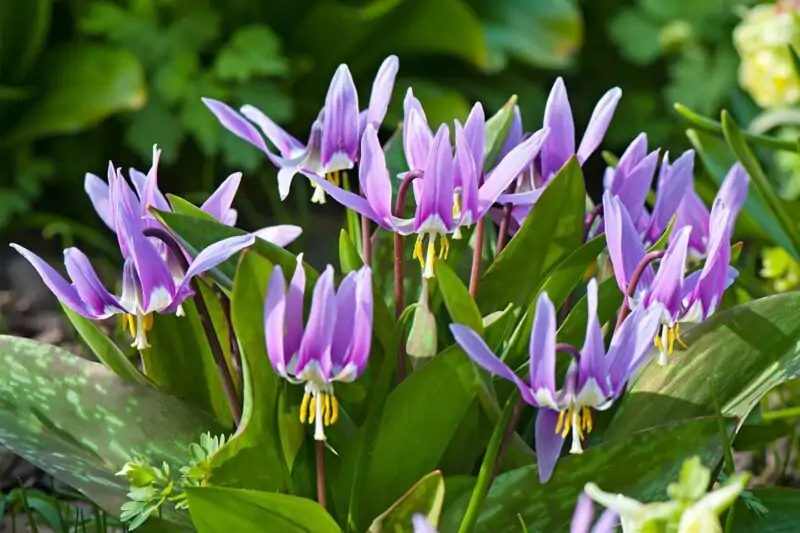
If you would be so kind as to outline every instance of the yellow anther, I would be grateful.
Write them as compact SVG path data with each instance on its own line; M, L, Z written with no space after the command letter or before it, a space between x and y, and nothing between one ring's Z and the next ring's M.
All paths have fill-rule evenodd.
M557 424L555 431L556 434L560 433L564 422L565 415L565 411L561 410L563 411L559 411L559 414Z
M668 344L667 351L668 355L672 355L674 351L675 338L675 334L674 330L671 326L667 331Z
M462 210L462 199L460 194L454 191L454 201L452 210L452 214L454 219L460 218Z
M582 429L584 429L587 434L592 432L593 426L593 422L592 413L590 408L583 406L582 409Z
M332 406L331 403L331 394L323 394L324 402L323 413L324 411L324 425L327 426L331 425Z
M124 314L122 317L122 324L123 330L127 329L132 337L134 337L136 333L135 329L135 322L134 317L130 314Z
M418 235L415 244L414 248L413 257L419 260L422 269L425 267L425 259L423 253L423 235Z
M313 424L315 422L316 416L316 409L317 401L318 401L316 397L312 396L309 407L309 413L308 420L309 424Z
M657 334L654 340L654 343L659 352L663 352L664 350L660 335Z
M336 186L339 186L341 182L340 177L340 172L338 171L334 171L326 174L326 179L331 183Z
M149 313L143 316L143 323L145 330L145 331L149 331L152 328L153 324L153 313Z
M561 438L566 438L572 428L572 421L574 409L574 405L571 403L565 415L565 419L563 429L561 433Z
M439 255L439 259L446 259L449 253L450 244L448 239L444 234L439 238L441 239Z
M309 392L305 392L301 403L300 410L300 420L302 424L306 423L308 412L308 407L311 400L311 395Z
M337 421L339 416L339 405L337 400L335 396L330 395L331 399L331 404L332 410L330 423L334 425Z

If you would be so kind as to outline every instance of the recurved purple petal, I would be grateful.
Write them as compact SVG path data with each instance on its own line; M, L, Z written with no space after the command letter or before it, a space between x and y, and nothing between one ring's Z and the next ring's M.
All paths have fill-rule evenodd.
M646 133L641 133L630 143L620 158L614 170L618 174L627 175L636 167L647 154L648 141ZM619 185L611 189L615 194L619 193Z
M691 231L691 227L684 227L679 230L676 238L668 247L659 267L650 290L647 294L644 303L647 308L660 303L673 321L677 319L680 311L687 255L688 241Z
M458 225L468 225L476 221L478 217L478 178L474 158L472 157L471 150L460 124L456 121L455 128L456 152L455 171L455 184L461 188L461 211Z
M242 172L237 172L230 175L202 205L201 209L218 220L223 221L226 219L230 210L235 196L241 181L242 176Z
M376 213L368 201L363 197L332 184L325 179L308 173L307 177L314 183L325 191L332 198L345 207L353 210L369 218L385 229L390 230L395 230L392 226L386 223L383 218Z
M613 117L616 107L622 95L621 89L615 87L606 92L597 104L591 116L586 130L584 134L577 152L578 161L582 164L588 159L601 143Z
M628 379L645 360L648 353L653 344L653 340L661 324L659 309L647 309L643 306L637 306L614 333L609 346L607 358L611 388L611 397L616 398L621 394Z
M564 442L564 437L561 436L561 432L556 431L559 415L558 411L547 408L540 408L538 411L535 426L535 444L539 477L541 483L546 483L551 477L557 461L560 455Z
M296 367L296 372L300 377L310 362L315 362L318 366L320 374L317 378L328 382L331 378L332 363L330 351L336 319L336 301L333 280L334 272L330 264L318 279L313 293L312 302L306 329L300 344L298 361Z
M291 225L277 225L263 228L252 233L257 237L280 247L286 247L298 238L302 233L302 227Z
M84 303L75 287L71 284L53 268L40 257L29 250L17 244L13 243L9 245L22 255L35 269L45 284L62 303L75 312L89 319L99 319Z
M404 103L403 142L404 153L410 170L424 170L433 144L434 137L428 125L424 111L420 103L414 96L411 88L408 88Z
M383 62L380 67L373 83L366 119L367 123L372 125L375 129L379 129L380 125L384 118L389 104L394 86L395 80L399 67L399 59L394 55L389 55Z
M667 228L671 219L687 192L692 188L693 178L694 150L686 150L671 166L668 162L668 153L664 154L656 192L656 197L650 224L647 235L651 242L657 241Z
M658 161L658 151L656 150L645 157L633 168L627 174L616 174L614 180L614 186L611 188L612 194L618 195L622 203L627 209L632 220L637 220L643 211L647 195L650 190Z
M645 255L644 246L630 216L618 197L612 195L609 190L603 194L603 213L605 232L609 254L618 285L623 294L627 294L629 283L637 266ZM653 280L654 273L652 267L648 266L641 277L637 289L637 293L650 286Z
M287 358L287 366L298 351L303 337L304 330L303 309L306 278L303 263L303 253L297 255L296 267L287 292L285 313L286 319L284 343L284 352ZM289 370L293 373L297 366L293 364Z
M591 531L591 533L614 533L620 522L619 515L614 511L610 509L606 509L600 516Z
M700 302L703 320L715 311L724 292L726 285L731 255L730 239L732 212L719 197L712 208L710 224L710 235L707 258L702 268L691 298L690 308L693 302Z
M118 298L108 291L93 268L87 256L77 248L72 247L64 250L64 261L67 272L73 283L73 287L77 290L78 294L91 312L98 318L104 318L116 313L125 311L120 306Z
M479 366L491 374L499 376L515 384L520 391L523 399L530 405L536 405L530 389L509 367L494 354L479 335L469 328L460 324L451 324L450 329L456 341L470 358Z
M364 371L370 354L372 339L373 309L372 280L370 268L365 266L357 272L355 286L354 324L349 333L352 338L341 375L338 379L345 381L354 380Z
M359 112L357 91L351 74L347 66L343 64L338 67L333 77L326 97L324 113L321 152L321 160L323 167L331 171L351 168L356 160L359 147Z
M450 232L454 226L452 211L453 203L454 179L454 162L449 137L449 128L443 123L436 134L426 166L425 174L422 180L422 188L415 216L414 232L431 231L442 233Z
M256 236L252 234L247 234L227 238L210 245L204 249L197 255L188 268L180 285L185 286L189 284L192 278L214 268L240 251L250 246L255 242Z
M110 206L109 193L109 188L107 183L97 176L91 173L85 173L84 189L98 215L101 219L110 229L114 230L113 214Z
M676 218L674 227L677 228L688 226L692 228L689 243L689 247L701 255L705 255L708 247L709 231L709 220L710 214L702 200L694 190L690 189L684 197L677 209Z
M531 334L529 349L529 366L530 386L534 399L534 405L553 409L557 408L556 371L556 320L555 309L546 292L542 292L537 302Z
M464 126L464 133L473 158L475 167L477 171L482 172L484 163L485 137L485 114L482 105L478 102L473 107Z
M203 103L207 106L225 128L237 136L260 149L266 153L270 153L262 137L253 125L246 120L238 113L225 103L209 98L202 98Z
M251 105L244 105L240 110L241 114L249 120L258 126L270 142L279 152L283 158L294 158L304 152L306 147L301 142L278 125L259 109ZM262 137L253 129L258 139Z
M726 176L717 196L730 211L730 225L732 226L747 197L750 179L749 176L741 164L737 162L731 168Z
M145 215L148 207L152 206L159 210L166 211L171 209L163 194L158 187L158 166L161 152L155 144L153 148L152 164L146 176L144 191L140 196L140 201L145 212Z
M550 134L543 146L541 156L542 176L546 182L564 165L571 156L575 155L575 138L574 123L571 109L563 79L559 77L554 84L549 95L546 105L544 117L544 126L550 129Z
M513 149L493 170L479 190L479 216L483 216L509 185L530 163L543 148L553 131L543 128L532 135L525 141Z
M364 134L361 139L361 159L359 169L359 181L365 197L376 216L387 225L391 226L392 214L392 192L390 178L384 154L378 138L377 130L371 124L367 124Z
M274 370L283 377L287 377L287 354L290 358L292 354L284 353L284 340L286 317L286 290L285 279L280 266L276 265L270 277L264 305L264 327L267 353Z
M594 513L594 505L593 501L586 493L582 492L574 510L570 528L570 533L589 533Z
M506 138L501 148L498 153L497 160L501 160L515 147L522 141L523 135L521 113L518 106L515 105L511 124Z
M577 400L579 404L596 407L603 404L610 395L610 388L603 335L597 315L598 296L597 281L593 277L587 285L587 309L588 309L586 334L579 361L579 369L577 385Z

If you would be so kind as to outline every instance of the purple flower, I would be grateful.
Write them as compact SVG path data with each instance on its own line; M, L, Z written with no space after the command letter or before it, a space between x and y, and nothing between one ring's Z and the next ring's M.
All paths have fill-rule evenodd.
M280 266L276 266L270 278L265 304L264 322L267 352L273 367L278 374L292 383L305 383L305 393L300 409L300 422L315 423L315 440L325 440L324 427L337 422L339 410L333 387L334 381L351 382L361 374L366 366L371 347L373 306L371 271L367 266L343 278L337 293L334 287L334 271L330 265L320 277L315 286L309 315L304 327L303 304L306 283L301 254L297 259L297 266L288 287Z
M646 198L652 183L658 161L658 149L648 153L647 135L643 133L634 139L623 154L615 168L607 167L604 179L605 189L610 191L612 195L618 196L634 221L638 221L642 217Z
M477 145L482 143L482 128L476 126L478 141L471 137L468 124L463 128L457 123L455 134L456 145L455 156L449 139L449 128L443 123L431 141L423 164L421 155L416 155L412 169L419 177L415 182L420 184L414 189L417 206L414 217L407 219L394 216L390 178L385 159L375 128L368 124L361 142L360 184L365 196L356 195L315 176L309 177L341 204L375 221L380 227L402 235L417 234L414 256L420 261L425 277L433 277L433 264L437 255L435 241L441 239L438 256L445 257L449 248L448 235L463 225L468 225L483 217L502 192L538 152L547 134L546 130L541 130L509 152L486 178L482 185L478 186ZM405 140L407 153L421 152L416 138ZM423 240L428 237L427 251L423 254Z
M659 351L659 364L666 364L676 341L680 342L679 321L703 320L713 313L724 291L733 281L737 274L736 270L729 266L730 252L731 212L720 198L712 209L709 248L709 254L701 270L685 278L688 244L692 229L689 225L678 229L671 235L666 251L661 260L657 271L649 264L642 269L638 282L628 303L632 308L640 307L658 310L662 327L654 342ZM628 212L619 197L613 196L608 190L603 197L606 238L610 257L618 285L624 294L630 294L629 284L633 282L634 272L646 256L644 245Z
M145 227L161 227L148 210L151 206L162 211L171 211L171 207L158 187L158 165L161 151L154 144L152 166L146 175L135 169L129 169L129 174L135 190ZM237 219L237 211L231 207L241 181L242 174L238 172L230 175L202 205L202 210L221 222L229 226L234 226ZM98 215L110 229L115 230L110 199L109 185L118 172L110 161L108 171L108 181L104 181L93 173L86 173L84 187ZM259 229L253 234L278 246L285 247L295 240L302 232L300 227L292 225L279 225ZM163 245L157 242L157 247L166 260L172 262L173 260Z
M690 253L694 256L700 258L705 257L708 252L710 233L710 214L703 202L694 190L690 189L677 208L676 228L687 226L692 227L692 232L689 242ZM729 224L733 224L746 199L748 193L749 177L741 164L737 163L731 167L715 198L722 201L730 211L730 217Z
M644 232L646 241L654 244L666 230L672 217L685 196L693 187L694 150L686 150L674 163L669 164L669 153L665 152L663 157L658 179L653 210L649 218L649 222ZM637 227L641 228L641 220L635 220ZM676 224L675 229L681 229Z
M517 377L509 367L493 354L481 338L467 327L455 323L450 327L457 342L479 366L516 384L525 402L539 408L535 432L540 481L546 482L551 476L567 435L572 433L571 453L583 453L581 441L592 431L592 409L606 410L622 392L629 377L643 361L658 326L658 315L643 308L635 310L614 333L607 351L604 346L601 326L597 317L597 283L593 278L587 286L588 314L586 340L580 352L571 347L556 344L556 321L555 308L546 293L541 294L537 303L530 343L529 383ZM573 356L562 389L556 387L556 352L564 350Z
M215 267L239 251L254 243L255 235L246 235L229 238L211 245L199 253L185 272L176 271L164 257L154 242L143 234L148 222L143 215L145 210L130 187L117 172L109 175L110 183L108 202L100 217L108 217L107 223L115 230L124 260L121 296L113 295L104 286L85 254L76 248L68 248L63 252L69 282L36 254L16 244L11 245L33 265L45 283L62 303L78 314L93 320L103 319L115 314L124 314L124 324L129 327L135 346L140 350L148 347L146 332L151 327L154 313L168 313L179 312L181 303L193 294L190 284L192 278Z
M359 113L358 96L352 76L347 66L343 64L338 67L331 81L323 108L312 125L308 141L305 145L276 124L261 111L250 105L242 106L240 114L222 102L207 98L202 100L228 130L262 150L279 169L278 176L279 193L282 200L287 197L293 177L298 173L323 177L338 185L341 172L351 169L359 158L359 139L368 124L377 130L386 113L399 65L397 56L389 56L382 64L374 81L368 109ZM321 189L317 188L311 201L323 203L325 198ZM256 124L279 153L274 153L264 141L262 135L250 122Z
M570 528L570 533L602 533L612 533L619 522L619 516L612 509L605 510L592 528L592 523L594 516L594 504L592 500L585 492L582 491L575 508Z

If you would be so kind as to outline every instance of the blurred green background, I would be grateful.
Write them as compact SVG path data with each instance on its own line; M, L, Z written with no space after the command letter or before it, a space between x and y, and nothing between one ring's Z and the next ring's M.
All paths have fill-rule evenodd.
M400 71L384 134L401 118L401 103L406 88L412 83L432 122L465 117L473 101L480 100L491 114L514 93L518 95L526 130L538 129L547 93L556 76L565 76L578 127L584 127L596 101L610 86L621 86L624 95L603 148L619 153L638 132L647 130L652 144L675 150L688 147L683 124L671 109L676 100L705 115L716 115L723 106L751 119L757 110L736 86L738 59L730 38L742 5L754 3L729 0L594 0L582 2L563 0L1 0L0 11L0 228L7 240L56 237L58 247L78 242L90 255L109 249L110 237L92 211L83 191L83 176L87 170L103 176L109 158L123 168L149 169L153 143L163 148L159 180L162 189L198 202L231 171L244 170L245 178L237 202L243 227L256 227L279 221L308 222L309 210L305 180L300 179L286 203L278 202L274 170L260 152L224 131L199 100L202 95L217 98L234 105L255 104L303 140L320 107L332 73L339 63L348 63L365 99L380 61L391 52L400 56ZM603 160L596 155L588 166L589 189L600 187ZM335 206L310 209L313 216L340 216Z

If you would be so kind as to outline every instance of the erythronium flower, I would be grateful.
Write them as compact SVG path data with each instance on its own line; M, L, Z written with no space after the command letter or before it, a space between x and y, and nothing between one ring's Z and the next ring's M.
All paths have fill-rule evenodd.
M567 435L572 432L571 453L583 453L581 441L592 429L592 409L606 410L622 392L629 377L643 361L658 326L658 315L642 308L633 312L614 333L607 353L604 346L601 327L597 317L597 282L592 278L587 287L588 315L586 340L579 354L576 349L556 344L556 321L555 308L546 293L542 293L537 303L530 343L530 382L526 383L498 358L494 355L481 338L469 328L455 323L450 327L457 342L479 366L516 384L525 402L539 408L536 424L536 448L540 480L544 483L550 478ZM562 389L556 390L556 350L567 350L573 357Z
M305 393L300 409L300 421L315 424L315 440L325 440L324 427L337 422L339 410L333 387L334 382L352 382L362 373L366 365L371 347L373 306L371 272L368 266L347 275L340 284L338 291L334 289L334 269L329 265L316 283L309 315L304 328L303 313L303 301L306 283L301 254L297 259L296 269L287 289L282 269L277 265L271 276L265 303L265 329L267 350L272 366L279 375L292 383L305 385Z
M161 227L148 210L150 206L162 211L171 211L171 207L158 186L158 165L161 151L154 145L153 150L153 164L146 175L131 167L129 174L138 198L141 214L145 218L145 227ZM230 175L202 205L202 210L228 226L234 226L237 219L237 211L231 207L241 181L242 174L238 172ZM109 161L108 172L108 181L104 181L93 173L86 173L84 187L98 215L110 229L115 230L111 204L109 184L119 172ZM301 228L293 225L280 225L263 228L254 232L256 236L282 247L291 244L302 232ZM158 243L157 247L168 261L173 261L166 249Z
M308 141L304 144L284 130L258 109L250 105L243 106L238 113L224 103L208 98L202 99L225 128L263 151L279 169L278 176L279 193L282 200L287 197L293 177L298 173L323 177L338 185L341 172L352 169L359 158L359 140L367 124L377 129L385 116L399 65L397 56L389 56L382 64L373 83L368 109L359 113L358 96L352 76L347 66L343 64L339 66L331 81L323 108L312 125ZM324 203L325 197L321 189L317 188L312 198L313 202ZM279 154L274 153L251 122L256 124L272 145L278 150Z
M602 533L612 533L619 522L619 518L615 512L609 509L604 511L593 527L591 527L594 516L594 505L592 499L584 492L582 492L575 508L570 528L570 533Z
M690 253L697 257L704 257L708 251L710 232L710 215L709 211L694 189L690 188L678 206L675 227L692 226L692 232L689 242ZM741 164L735 163L727 174L716 196L716 200L721 200L729 209L731 214L729 223L733 224L747 197L749 184L749 177Z
M694 150L687 150L670 165L669 160L669 153L665 152L663 156L656 189L654 207L644 231L646 242L655 243L666 230L679 205L687 193L692 187L693 180ZM638 220L634 220L638 230L642 228L643 217L641 215ZM676 225L676 229L680 228Z
M607 191L603 198L606 237L610 257L618 285L624 294L631 294L629 284L636 282L632 298L627 299L627 306L653 308L659 311L662 327L654 342L659 351L659 364L666 364L676 341L680 342L679 321L703 320L715 311L724 291L733 281L737 273L730 265L730 211L721 200L716 200L711 216L711 236L709 242L709 254L701 270L685 277L688 242L692 231L692 227L684 226L672 234L657 273L649 263L641 269L639 280L634 280L634 273L646 255L644 246L628 213L619 198Z
M433 139L423 168L412 170L418 174L420 184L415 215L410 220L392 215L392 196L390 178L385 159L375 128L368 124L361 142L360 184L364 193L363 197L345 190L315 176L309 176L339 203L373 220L382 228L404 235L417 234L414 256L420 261L425 278L433 277L433 264L436 258L436 240L441 239L439 255L446 256L449 244L446 236L459 227L480 220L508 185L538 152L547 134L547 130L541 130L509 152L487 177L482 185L478 186L474 154L464 130L456 125L456 153L454 157L449 138L449 128L442 124ZM456 192L455 177L457 173L461 176L462 188L460 192L461 204L454 203ZM428 237L427 251L423 255L423 240Z
M620 158L616 167L607 167L604 179L605 189L610 191L612 195L618 196L634 221L638 221L642 215L647 195L650 190L658 161L658 149L648 153L647 135L643 133L634 139Z
M64 251L66 270L72 282L68 281L36 254L16 244L11 245L33 265L45 283L62 303L75 312L89 319L97 320L122 313L134 339L133 345L141 350L148 347L146 332L152 326L152 313L173 313L178 311L182 302L193 294L190 284L192 278L215 267L239 251L251 245L255 239L255 235L246 235L229 238L211 245L198 254L185 273L175 273L151 240L142 233L147 228L141 208L134 193L121 176L112 175L109 198L111 227L116 231L124 261L121 296L113 295L105 288L85 254L76 248L69 248Z

